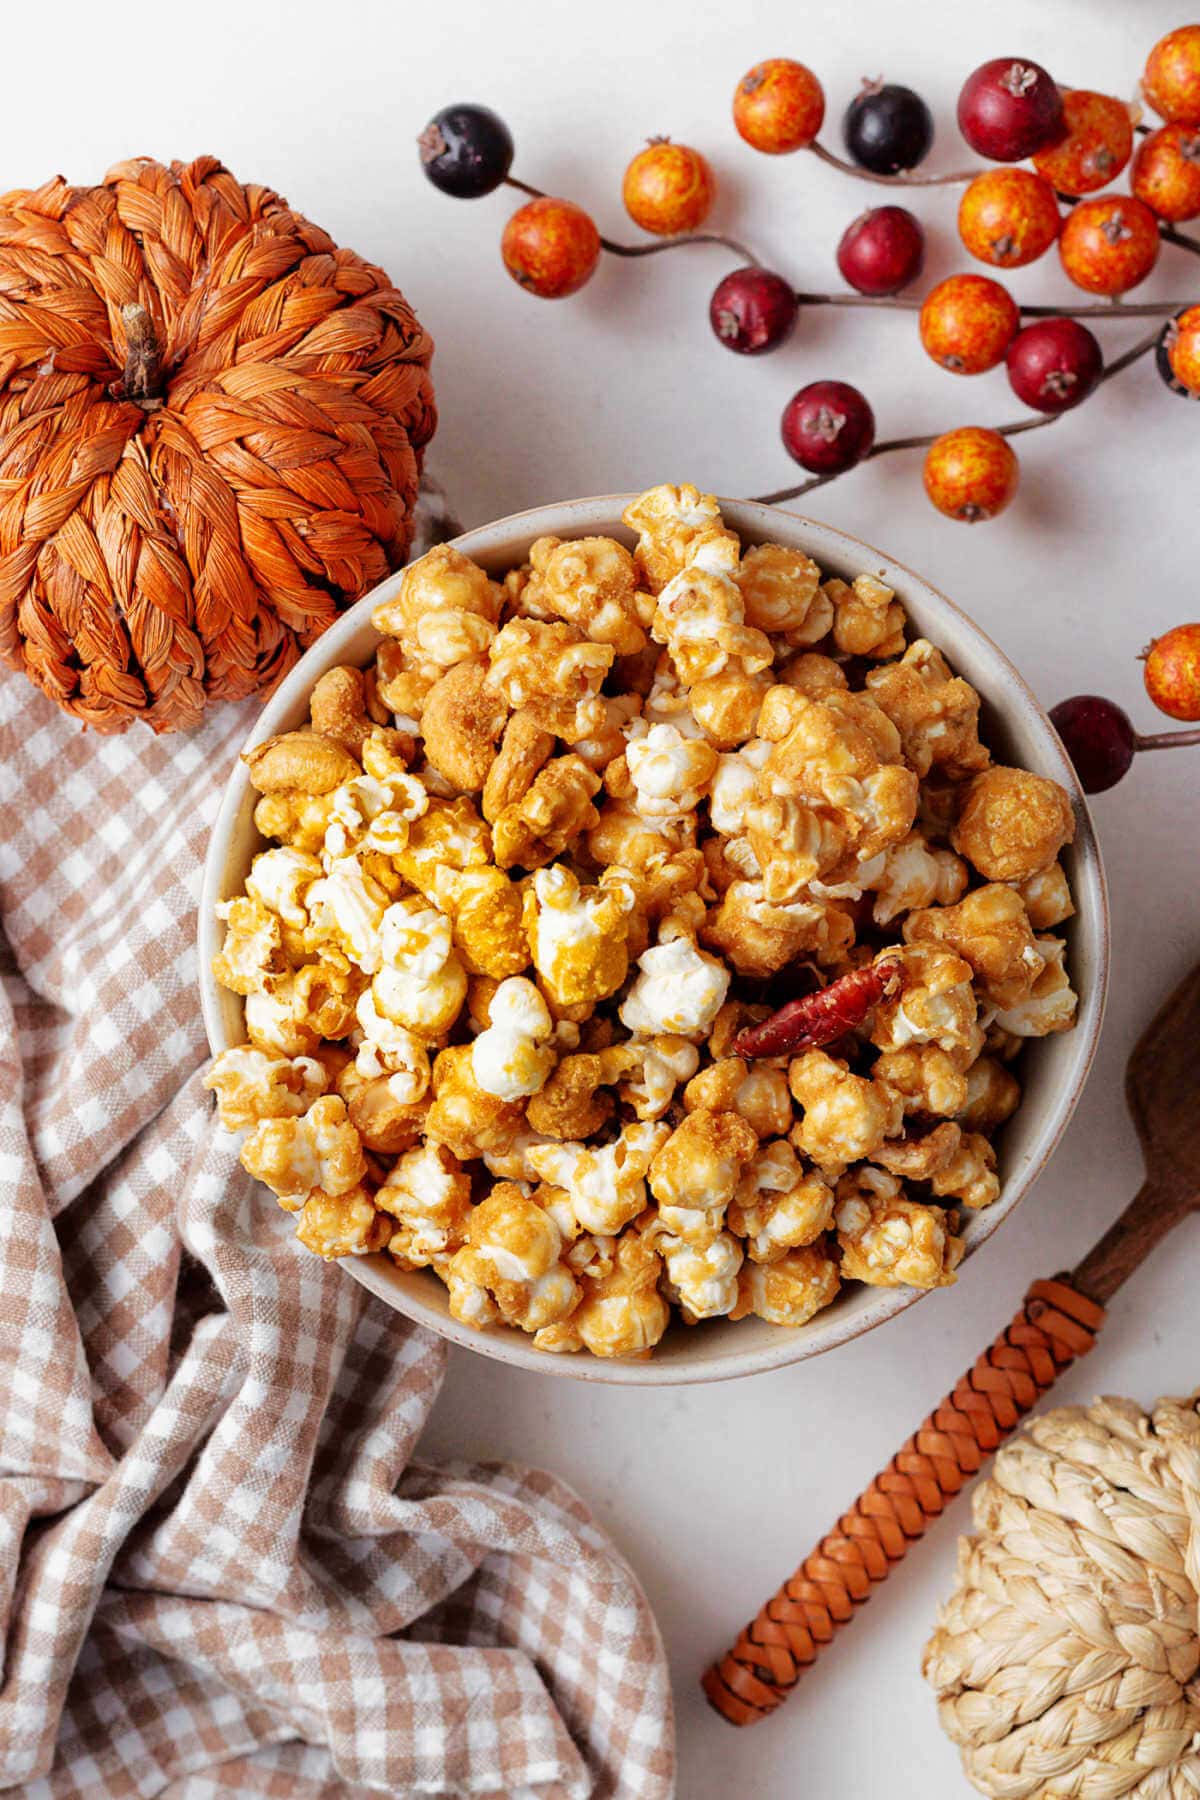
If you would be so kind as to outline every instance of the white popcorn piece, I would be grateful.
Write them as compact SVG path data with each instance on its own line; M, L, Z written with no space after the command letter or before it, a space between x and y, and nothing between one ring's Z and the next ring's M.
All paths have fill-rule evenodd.
M482 1330L497 1322L500 1316L498 1307L483 1283L472 1279L473 1270L456 1256L440 1272L447 1288L450 1311L454 1318L476 1330Z
M428 1051L424 1042L412 1032L383 1015L377 1010L373 990L368 988L360 995L356 1005L356 1015L361 1035L355 1062L356 1071L368 1080L388 1075L389 1091L400 1106L414 1104L424 1096L430 1085L430 1067Z
M535 871L525 907L525 922L533 963L555 1001L564 1005L596 1001L615 991L627 973L625 921L637 901L634 886L630 880L617 877L596 888L583 888L572 871L560 863Z
M638 1123L625 1126L616 1141L596 1149L579 1143L549 1143L531 1147L526 1158L539 1177L566 1192L577 1225L587 1232L613 1236L642 1211L647 1204L646 1174L652 1159L670 1135L669 1127L661 1123Z
M462 1308L478 1309L482 1304L469 1288L485 1287L494 1297L500 1316L530 1333L563 1319L574 1309L580 1294L574 1274L562 1259L563 1237L550 1213L514 1184L501 1182L472 1212L467 1227L467 1243L440 1272L450 1288L451 1311L462 1318Z
M259 901L244 894L218 903L214 913L226 925L221 949L213 960L213 972L221 985L245 996L268 991L278 983L286 968L282 942L282 921Z
M547 1040L554 1034L554 1022L545 1001L535 984L523 977L511 977L500 982L489 1005L490 1024L475 1040L472 1047L472 1068L478 1087L508 1102L539 1092L556 1063L555 1049Z
M665 1033L698 1039L708 1030L725 1000L731 978L729 970L716 958L697 949L694 939L682 933L647 949L638 960L639 974L619 1010L620 1021L633 1033L649 1037Z
M407 1151L398 1158L376 1195L376 1207L397 1219L397 1230L387 1246L415 1268L438 1264L461 1245L470 1213L470 1178L446 1147L428 1142Z
M335 1096L318 1097L303 1116L261 1120L243 1146L240 1159L249 1172L272 1188L284 1210L298 1211L315 1189L333 1199L356 1188L366 1170L359 1134L348 1120L345 1102Z
M735 752L719 754L717 770L711 782L710 801L710 819L715 831L729 837L740 837L746 830L748 813L755 800L758 777L774 747L768 740L752 739Z
M686 688L719 675L732 664L749 675L771 664L773 651L766 635L745 625L743 595L732 577L739 555L736 539L720 536L701 542L687 565L660 592L652 626L654 640L667 645L682 683Z
M633 1106L637 1119L644 1121L658 1120L666 1113L679 1086L692 1078L699 1066L699 1053L695 1045L681 1036L661 1035L644 1043L637 1039L628 1048L640 1055L640 1066L636 1066L619 1090L622 1099Z
M436 1038L449 1028L466 998L467 976L453 949L450 920L417 896L389 905L382 917L379 933L380 965L371 985L375 1007L384 1017L426 1038Z
M247 1044L222 1051L204 1078L204 1086L216 1093L221 1124L231 1132L254 1125L266 1118L299 1117L324 1093L327 1081L324 1065L309 1056L288 1057L275 1055Z
M313 927L319 935L333 939L351 960L368 975L379 970L381 959L380 927L388 904L388 895L364 870L355 856L331 857L326 873L307 889L307 904Z
M733 1316L739 1318L750 1313L772 1324L793 1329L800 1328L837 1296L841 1280L838 1263L820 1244L790 1250L777 1261L766 1263L751 1261L744 1264L739 1279L740 1299Z
M891 846L877 859L883 866L862 885L874 889L877 896L872 910L876 924L887 924L906 912L931 906L948 906L957 902L965 891L968 879L967 868L962 859L949 850L930 846L919 832L914 832L899 843Z
M381 778L365 774L342 785L333 793L324 842L325 854L331 861L356 851L377 850L388 856L403 850L408 842L408 826L428 810L429 794L417 775L399 771Z
M315 857L303 851L281 846L270 849L255 856L245 882L246 892L288 925L302 930L310 922L305 898L308 888L322 876L321 865Z
M1045 964L1029 996L1012 1007L995 1013L993 1023L1020 1038L1040 1037L1071 1028L1074 1023L1078 1000L1065 965L1066 946L1063 940L1046 936L1035 939Z
M636 794L633 804L640 816L650 819L677 819L693 813L700 802L717 767L717 753L710 745L695 738L684 737L674 724L655 724L648 727L639 719L631 730L625 757Z
M743 1251L731 1233L722 1231L704 1248L697 1247L669 1234L657 1235L655 1243L663 1257L670 1283L688 1322L726 1315L732 1311L738 1296L738 1273L743 1263Z
M316 1047L316 1034L308 1024L297 1016L294 976L287 976L274 982L269 991L257 991L247 994L244 1001L244 1018L248 1037L253 1045L284 1057L295 1057L311 1053Z
M953 1234L954 1215L939 1207L908 1199L897 1177L866 1164L839 1182L835 1216L844 1275L876 1286L912 1286L925 1289L952 1284L965 1242Z

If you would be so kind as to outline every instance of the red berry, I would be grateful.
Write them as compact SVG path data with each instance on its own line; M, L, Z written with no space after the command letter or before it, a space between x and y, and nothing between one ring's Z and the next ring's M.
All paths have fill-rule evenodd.
M839 474L859 463L873 447L876 425L871 407L861 392L849 384L830 380L814 382L796 393L785 408L780 430L786 450L803 468L820 475Z
M1039 258L1057 238L1061 222L1054 190L1042 177L1022 168L1002 168L983 172L969 183L962 197L958 214L958 231L967 250L980 261L999 267L1023 266Z
M1176 319L1169 321L1164 329L1163 340L1170 372L1183 390L1193 397L1200 396L1200 306L1192 306L1180 313Z
M1064 700L1051 709L1049 716L1060 736L1085 792L1098 793L1114 787L1128 771L1136 750L1136 733L1128 716L1119 705L1101 696L1079 695Z
M1019 478L1019 463L1007 440L994 429L970 426L953 430L938 436L927 452L923 472L924 483L928 497L939 511L951 518L970 523L988 520L1002 512L1016 494Z
M1147 693L1156 707L1172 718L1190 722L1200 721L1200 623L1189 623L1175 627L1151 643L1144 654L1144 680Z
M1071 90L1062 92L1066 137L1039 151L1033 157L1035 168L1058 192L1072 196L1082 196L1104 187L1118 176L1129 161L1133 148L1133 127L1128 107L1120 100L1088 90Z
M1014 392L1026 405L1046 414L1058 414L1079 405L1093 391L1103 370L1102 350L1095 336L1075 320L1064 317L1037 321L1018 332L1007 350L1007 373Z
M726 347L740 354L757 355L776 349L789 335L797 318L798 305L793 287L782 276L755 265L733 270L717 284L710 303L710 323L715 334Z
M1130 185L1135 196L1149 206L1158 217L1174 223L1187 221L1200 216L1200 128L1167 125L1144 138L1137 151L1131 172Z
M1090 292L1105 295L1122 294L1143 281L1155 265L1161 245L1157 222L1149 207L1135 197L1110 195L1085 200L1076 205L1065 222L1058 243L1063 270L1076 285Z
M865 295L884 296L898 292L918 276L923 265L925 244L923 230L917 219L903 207L888 205L863 213L848 226L838 245L837 260L839 271L850 286Z
M1155 46L1148 59L1142 81L1143 92L1150 105L1166 122L1190 126L1200 125L1200 24L1189 24L1172 31Z
M816 136L824 119L825 97L819 81L805 66L788 58L772 58L754 65L739 82L733 101L733 118L738 133L754 148L766 154L783 154L807 147Z
M927 353L942 367L954 373L977 374L993 368L1004 358L1008 345L1019 329L1020 315L1014 299L1000 283L981 275L963 274L947 278L932 289L922 305L919 317L920 338Z
M1045 69L1026 58L1000 57L983 64L968 77L959 95L957 114L959 128L967 142L978 154L999 162L1019 162L1063 135L1064 122L1062 98L1056 85Z
M652 138L628 165L623 180L622 196L626 211L640 228L659 235L673 235L697 230L709 212L715 196L715 180L707 160L695 150L663 138Z
M503 260L510 274L526 290L546 299L565 297L577 291L592 277L602 247L596 226L588 214L570 201L547 197L533 199L514 213L504 229L501 246Z

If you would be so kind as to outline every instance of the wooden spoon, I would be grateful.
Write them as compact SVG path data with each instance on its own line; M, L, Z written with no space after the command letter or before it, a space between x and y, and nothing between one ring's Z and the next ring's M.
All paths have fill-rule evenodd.
M1141 1142L1146 1176L1139 1193L1072 1273L1032 1284L1021 1310L823 1540L744 1629L735 1644L703 1677L703 1691L716 1710L733 1725L755 1724L787 1698L804 1672L962 1487L1071 1362L1091 1348L1112 1295L1184 1215L1200 1206L1200 965L1174 991L1137 1043L1126 1070L1127 1103Z

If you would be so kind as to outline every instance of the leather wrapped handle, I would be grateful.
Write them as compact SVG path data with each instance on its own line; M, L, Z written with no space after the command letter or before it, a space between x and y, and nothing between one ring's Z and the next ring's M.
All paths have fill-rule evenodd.
M701 1684L710 1704L730 1723L743 1727L764 1718L789 1696L799 1679L935 1519L1068 1366L1091 1349L1106 1313L1062 1278L1034 1282L1014 1318L837 1523L741 1633L733 1647L706 1671Z

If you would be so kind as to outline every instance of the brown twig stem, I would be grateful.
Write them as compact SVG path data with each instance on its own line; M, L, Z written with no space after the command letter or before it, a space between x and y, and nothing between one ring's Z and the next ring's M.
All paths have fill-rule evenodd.
M1200 729L1150 734L1138 734L1135 738L1135 747L1137 751L1164 749L1200 744Z
M645 244L635 245L623 244L600 234L600 243L604 249L615 255L628 258L636 258L653 255L675 248L696 245L719 245L730 250L741 259L744 264L757 267L761 266L759 258L742 243L725 235L713 233L688 233ZM546 192L510 175L505 178L505 184L535 198L546 198Z
M1200 240L1196 240L1181 232L1174 226L1169 224L1160 224L1160 233L1164 240L1179 248L1186 250L1195 255L1200 255Z
M1077 306L1023 305L1019 309L1023 317L1048 318L1064 317L1112 320L1139 318L1168 318L1190 303L1182 301L1123 304L1118 308L1108 301ZM864 307L911 311L921 311L922 300L895 295L871 296L856 294L831 294L797 291L795 297L798 304L804 306Z
M856 179L890 187L927 187L967 183L983 172L981 167L941 174L916 174L910 173L880 174L855 165L839 157L815 140L806 147L822 162Z

